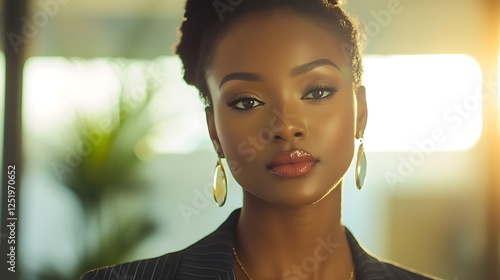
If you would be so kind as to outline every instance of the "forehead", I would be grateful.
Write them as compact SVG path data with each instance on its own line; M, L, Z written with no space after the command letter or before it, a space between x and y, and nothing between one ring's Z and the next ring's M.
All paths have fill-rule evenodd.
M350 62L342 50L343 42L334 32L319 25L316 20L288 11L275 11L271 13L261 13L249 15L237 20L231 28L222 35L213 53L213 58L207 75L217 79L222 75L232 72L245 71L264 73L262 72L271 72L275 74L286 71L298 65L320 59L329 59L336 63L346 75L350 75Z

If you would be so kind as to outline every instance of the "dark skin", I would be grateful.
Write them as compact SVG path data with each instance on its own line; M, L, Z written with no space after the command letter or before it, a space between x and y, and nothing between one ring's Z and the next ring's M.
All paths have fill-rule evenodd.
M352 258L341 219L341 194L342 180L354 156L355 138L361 135L366 126L367 112L364 87L354 85L349 59L342 54L340 38L308 18L286 11L278 11L271 13L250 15L240 19L222 38L214 50L214 56L206 75L214 107L205 110L210 136L217 151L227 159L231 172L243 189L244 195L243 205L236 231L235 248L245 268L253 279L349 279L353 266ZM318 161L313 170L302 176L286 178L272 174L266 166L278 152L302 149L313 155ZM328 252L319 246L318 238L336 244L334 252ZM235 261L234 268L237 279L248 279ZM304 261L316 256L316 264L304 268ZM244 75L227 75L242 72L248 73ZM300 71L296 67L309 64Z

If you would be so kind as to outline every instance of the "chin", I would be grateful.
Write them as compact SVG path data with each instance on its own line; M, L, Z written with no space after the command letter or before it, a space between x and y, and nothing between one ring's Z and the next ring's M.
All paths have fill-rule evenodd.
M316 204L326 198L337 195L336 189L341 187L340 181L334 184L329 184L321 186L312 186L304 188L303 185L297 186L286 186L282 188L278 188L271 192L268 190L254 191L246 190L255 198L265 203L284 208L297 208Z

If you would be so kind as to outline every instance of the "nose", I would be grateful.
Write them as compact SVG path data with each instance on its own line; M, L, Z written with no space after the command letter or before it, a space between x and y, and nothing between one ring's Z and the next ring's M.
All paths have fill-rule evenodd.
M284 107L282 111L274 110L274 115L275 124L272 129L273 133L272 142L278 142L282 141L287 142L292 142L296 140L302 139L307 136L308 132L307 126L305 122L304 118L297 114L297 110L294 110L294 114L290 114Z
M304 134L302 131L298 131L295 127L288 127L285 129L280 133L279 132L274 135L273 140L276 142L282 141L287 142L291 142L296 138L298 139L303 138Z

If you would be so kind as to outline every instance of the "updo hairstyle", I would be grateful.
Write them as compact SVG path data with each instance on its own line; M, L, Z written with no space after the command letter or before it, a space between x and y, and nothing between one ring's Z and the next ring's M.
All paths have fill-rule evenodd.
M224 33L239 19L246 15L259 12L272 12L278 10L287 10L315 21L318 25L331 31L342 39L341 49L346 59L350 62L353 77L354 89L361 85L362 65L360 38L357 26L354 20L346 14L338 1L334 0L327 1L323 0L187 0L185 8L184 20L180 28L181 38L175 50L182 61L184 69L184 79L188 84L193 85L199 89L200 95L206 106L212 107L211 98L205 76L213 57L214 50Z

